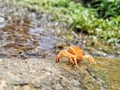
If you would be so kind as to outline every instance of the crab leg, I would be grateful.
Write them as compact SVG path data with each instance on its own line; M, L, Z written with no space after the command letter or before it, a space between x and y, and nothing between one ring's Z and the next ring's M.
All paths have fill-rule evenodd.
M84 54L83 59L88 59L90 62L90 64L94 63L96 65L97 64L94 59L91 55L85 55Z
M77 60L77 58L74 58L74 61L77 68L79 68Z

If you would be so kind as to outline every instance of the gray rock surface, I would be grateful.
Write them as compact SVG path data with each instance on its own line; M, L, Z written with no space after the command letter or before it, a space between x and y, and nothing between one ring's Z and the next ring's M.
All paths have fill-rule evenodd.
M3 58L5 59L0 59L0 90L105 90L103 89L102 88L102 84L97 81L91 76L89 74L85 69L87 68L82 66L81 65L81 69L77 69L74 67L72 67L70 63L64 60L59 63L55 63L55 61L54 60L38 59L34 58L28 59L7 59Z

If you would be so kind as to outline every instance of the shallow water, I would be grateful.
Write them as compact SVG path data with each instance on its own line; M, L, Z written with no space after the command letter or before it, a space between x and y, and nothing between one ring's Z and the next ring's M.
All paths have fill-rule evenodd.
M23 55L27 58L27 55L29 58L29 55L32 56L38 57L43 55L48 56L46 55L51 54L56 55L61 49L65 49L71 45L75 45L81 48L86 52L94 56L114 57L120 57L120 50L119 45L115 47L114 45L113 47L102 43L102 40L94 44L89 36L84 33L77 31L79 30L75 30L73 31L69 30L69 26L67 23L63 22L53 21L53 17L54 18L50 13L44 13L40 11L36 13L37 12L32 12L27 10L27 8L23 8L18 6L16 6L2 2L0 6L0 47L1 53L0 51L0 56L18 56L22 54Z

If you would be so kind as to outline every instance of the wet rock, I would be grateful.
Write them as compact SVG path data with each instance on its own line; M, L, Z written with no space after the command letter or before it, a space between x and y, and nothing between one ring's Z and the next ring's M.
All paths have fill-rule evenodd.
M100 51L95 51L97 52L92 52L92 55L97 56L105 56L103 57L110 56L108 54Z

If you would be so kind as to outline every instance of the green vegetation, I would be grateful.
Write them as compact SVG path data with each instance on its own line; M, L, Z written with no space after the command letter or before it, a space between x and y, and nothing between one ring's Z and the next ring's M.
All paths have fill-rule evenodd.
M95 1L91 3L91 7L84 7L82 4L74 2L70 0L13 0L13 1L18 3L30 9L31 10L36 10L34 11L40 10L51 13L55 16L54 20L57 20L66 22L70 24L72 30L76 28L82 31L86 32L90 35L93 36L95 41L98 39L102 39L108 43L111 44L119 43L120 41L120 15L120 0L92 0Z
M98 17L106 19L106 18L110 18L117 17L120 15L120 0L92 0L91 5L91 7L95 8L96 10L97 8L98 16ZM119 23L120 23L120 22L119 21Z

